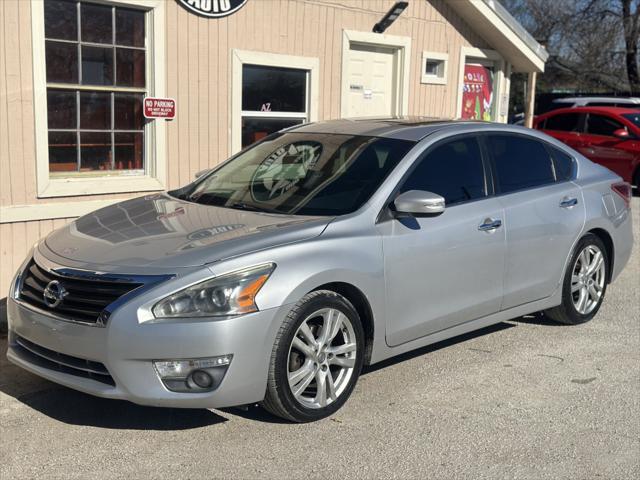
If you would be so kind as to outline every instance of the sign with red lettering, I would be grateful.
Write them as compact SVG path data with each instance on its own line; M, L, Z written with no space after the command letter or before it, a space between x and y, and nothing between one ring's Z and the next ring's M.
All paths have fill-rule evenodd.
M143 102L144 106L144 117L151 119L162 118L170 120L175 118L176 112L176 103L174 99L166 98L146 97Z

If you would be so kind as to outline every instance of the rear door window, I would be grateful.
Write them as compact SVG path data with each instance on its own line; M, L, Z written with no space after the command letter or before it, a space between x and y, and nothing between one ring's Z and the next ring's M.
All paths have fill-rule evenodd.
M606 116L593 114L589 114L587 122L587 133L594 135L609 136L614 137L613 132L624 128L622 124Z
M437 145L426 153L418 162L416 168L412 171L402 187L400 193L412 190L419 190L432 192L444 196L447 206L471 200L482 198L486 196L486 183L481 151L476 137L463 137L446 141Z
M497 190L501 193L507 193L523 189L537 187L555 182L552 159L549 152L543 143L534 139L518 135L490 134L487 138L487 145L494 164Z
M567 113L565 114L560 114L552 116L546 119L543 126L544 129L549 130L572 132L580 132L582 129L583 119L584 115L576 113Z

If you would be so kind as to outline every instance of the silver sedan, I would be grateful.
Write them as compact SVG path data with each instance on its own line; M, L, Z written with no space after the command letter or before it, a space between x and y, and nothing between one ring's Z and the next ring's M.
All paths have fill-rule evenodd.
M34 246L12 283L9 299L9 360L40 376L90 394L155 406L214 408L259 403L274 414L298 423L330 416L343 405L353 391L363 366L501 321L539 311L564 324L579 324L593 319L602 304L608 284L615 280L629 259L632 246L630 187L614 174L540 132L496 124L406 119L346 120L304 125L270 135L181 189L130 200L93 212L54 232Z

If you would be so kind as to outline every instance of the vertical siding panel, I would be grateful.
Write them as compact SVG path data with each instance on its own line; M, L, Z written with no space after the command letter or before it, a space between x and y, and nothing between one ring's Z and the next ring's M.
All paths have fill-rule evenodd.
M219 98L218 109L218 123L220 131L220 135L218 161L222 161L227 158L229 150L230 137L230 127L229 104L231 96L231 86L229 80L231 74L230 53L232 48L229 44L228 39L228 17L224 17L219 21L218 38L218 60L219 64L218 77L218 92Z
M211 167L219 162L218 144L220 140L220 132L221 126L218 121L217 117L218 105L218 99L221 93L218 87L217 75L219 58L219 54L217 45L218 31L218 24L216 23L209 26L207 36L209 47L208 84L209 103L207 111L208 120L207 121L210 138L208 149L207 167Z
M331 114L330 118L334 119L340 117L340 97L341 93L340 76L342 53L341 55L342 43L342 13L342 9L333 9L332 21L329 25L328 31L331 33L328 53L330 60L331 67L329 88L331 105Z
M3 43L5 51L5 71L7 91L7 115L9 120L8 124L6 140L8 144L10 166L9 171L12 187L12 203L18 205L26 204L26 199L24 191L24 171L22 167L22 127L23 121L21 99L22 81L20 75L19 15L18 10L18 2L14 0L8 0L4 2L4 23L3 27L4 35Z
M185 52L188 57L188 86L189 118L188 130L189 134L188 139L188 163L187 176L185 183L189 182L198 168L199 139L198 136L199 102L198 102L200 94L198 80L198 55L199 45L198 40L199 34L198 27L199 17L196 15L189 15L188 22L188 43L189 47L187 52Z
M179 167L180 163L179 138L179 127L182 123L181 119L183 114L179 86L178 74L180 67L178 44L178 23L177 18L178 14L177 9L179 8L176 2L166 2L167 34L166 44L167 52L167 90L168 96L176 99L178 108L177 115L177 119L166 123L167 127L168 158L167 159L168 184L170 189L178 187L180 183ZM175 66L173 69L169 66Z
M208 112L210 108L208 75L209 73L209 50L208 33L210 22L207 18L198 18L198 39L199 43L198 48L199 59L198 64L198 99L199 117L198 121L199 133L199 139L198 166L196 171L206 169L208 164L209 136L211 128L208 122Z
M326 52L327 38L327 17L328 15L327 8L319 8L319 19L318 23L319 29L318 46L319 52L319 66L320 70L319 75L319 80L320 84L318 89L319 93L319 109L318 114L320 120L328 119L330 115L330 109L327 96L323 93L329 89L328 75L329 65L328 55L320 55L321 50Z
M25 203L31 203L36 197L35 144L35 120L34 116L32 58L30 54L32 50L31 27L31 2L20 1L19 6L20 60L21 94L21 102L22 110L21 115L23 120L21 128L22 140L22 165L24 180L24 187Z
M12 228L13 224L0 224L0 299L5 297L7 295L9 288L9 284L13 275L14 262L13 259L13 241Z
M179 182L182 186L187 183L188 173L189 153L188 140L190 112L189 105L188 46L188 36L187 21L190 14L180 7L177 11L178 30L176 67L178 75L178 103L180 110L178 117L178 155L173 161L178 162L178 174Z
M6 62L7 54L5 48L6 45L5 36L7 28L5 28L5 11L8 3L0 2L0 34L0 205L8 205L12 203L11 166L8 141L4 140L9 137L8 114L7 104L8 92L6 66Z
M31 246L26 244L25 240L26 238L26 231L25 222L20 222L18 223L13 223L11 228L12 248L12 259L10 265L10 276L12 276L19 265L25 258L28 250Z

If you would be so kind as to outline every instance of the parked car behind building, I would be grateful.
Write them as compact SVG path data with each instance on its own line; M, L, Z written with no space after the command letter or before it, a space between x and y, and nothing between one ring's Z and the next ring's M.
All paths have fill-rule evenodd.
M618 174L626 181L640 187L640 109L632 110L626 108L602 107L577 107L556 110L537 117L534 122L534 127L562 141L593 161L606 167Z

